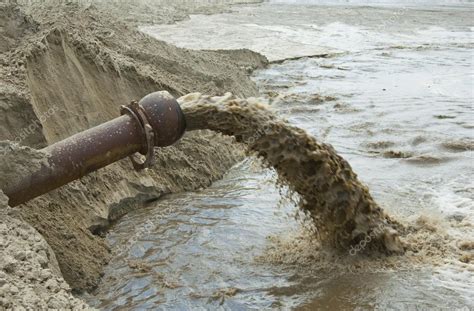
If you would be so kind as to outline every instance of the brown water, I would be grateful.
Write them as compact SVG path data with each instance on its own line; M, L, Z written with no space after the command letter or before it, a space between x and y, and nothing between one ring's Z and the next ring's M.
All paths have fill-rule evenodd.
M180 98L180 103L186 116L188 130L210 129L234 137L262 157L268 165L276 170L282 182L301 196L300 207L310 215L316 230L315 236L330 248L339 249L343 251L355 246L370 235L371 242L363 247L375 249L384 253L403 252L403 245L399 240L395 229L396 225L391 220L373 200L367 188L359 182L347 161L340 157L330 145L318 142L304 131L279 119L264 105L256 100L246 100L237 98L229 93L224 96L204 96L199 93L194 93Z
M255 158L250 158L233 168L224 179L201 191L170 196L124 218L108 236L114 255L96 295L90 301L105 309L126 308L247 310L252 309L315 309L468 310L473 308L474 271L472 250L474 207L473 162L472 158L474 118L473 111L472 9L470 5L377 6L351 5L296 5L267 3L259 6L237 8L233 13L209 16L195 16L183 23L146 29L160 38L190 48L223 48L246 46L261 50L274 60L305 54L329 54L324 58L305 58L277 63L253 75L272 111L293 125L306 130L320 142L330 143L350 164L363 184L367 184L374 199L390 216L407 226L400 239L412 246L403 256L375 258L359 256L326 254L321 248L295 202L299 198L287 199L289 189L277 187L278 177L274 171L263 168Z

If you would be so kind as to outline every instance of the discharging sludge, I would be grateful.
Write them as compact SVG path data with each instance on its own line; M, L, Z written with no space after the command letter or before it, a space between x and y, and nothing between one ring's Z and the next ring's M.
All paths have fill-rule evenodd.
M253 99L240 99L229 93L221 97L213 97L195 93L184 96L180 100L184 115L175 99L167 92L156 92L146 96L138 103L121 109L126 115L52 145L43 150L48 156L49 164L5 187L4 192L10 199L10 205L15 206L79 178L136 152L153 157L153 146L166 146L174 143L182 136L187 125L187 130L208 129L237 137L237 141L245 143L253 151L264 158L279 174L280 180L301 196L300 208L310 213L319 237L324 245L345 251L371 235L370 249L388 253L401 253L403 249L396 230L397 224L375 203L366 187L360 183L350 166L330 145L318 142L306 132L279 119L264 105ZM135 167L140 166L132 159Z
M0 310L149 310L341 310L470 309L474 307L474 224L472 85L472 16L468 1L376 1L304 0L225 0L43 1L15 0L0 2Z
M376 203L371 196L368 189L360 182L347 161L337 154L330 145L317 142L315 138L304 131L281 120L256 99L240 99L229 93L221 97L214 97L195 93L184 96L179 99L187 121L188 130L209 129L234 136L267 161L268 165L274 168L278 173L281 181L288 185L290 189L297 192L301 197L300 207L310 213L323 244L341 250L347 250L370 235L372 241L367 249L380 251L386 253L403 253L403 247L399 239L396 229L400 225L392 220Z

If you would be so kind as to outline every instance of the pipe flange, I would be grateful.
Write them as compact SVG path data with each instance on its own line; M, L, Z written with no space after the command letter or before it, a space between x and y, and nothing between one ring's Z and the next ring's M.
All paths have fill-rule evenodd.
M129 160L130 159L135 170L139 171L150 167L154 162L154 144L155 134L153 129L148 119L144 109L137 101L132 101L129 105L125 106L121 106L120 111L122 115L127 114L131 116L140 126L142 130L143 138L143 148L141 154L145 155L145 159L143 162L139 162L134 155L129 156Z

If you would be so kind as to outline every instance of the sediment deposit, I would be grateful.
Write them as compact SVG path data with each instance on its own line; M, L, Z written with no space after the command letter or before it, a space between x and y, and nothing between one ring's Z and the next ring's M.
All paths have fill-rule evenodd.
M107 4L82 6L74 3L56 5L36 3L23 6L12 2L0 4L0 114L0 150L2 169L2 183L18 174L24 174L34 169L35 163L43 161L38 153L23 146L39 149L78 132L97 125L119 115L119 107L154 91L167 90L176 97L197 90L215 94L230 90L242 96L256 95L257 89L248 77L249 70L263 67L267 61L260 55L247 50L229 51L192 51L175 47L142 34L134 26L123 22L117 12L105 12ZM156 167L143 172L135 173L129 160L123 160L88 176L12 210L12 217L26 222L39 232L54 252L61 274L74 292L82 292L96 287L109 256L108 247L101 236L111 223L132 209L140 207L143 202L159 198L163 194L205 187L218 178L244 155L231 139L207 130L187 135L178 143L173 146L156 150ZM15 306L17 301L13 294L4 292L0 307ZM24 292L20 290L16 295L22 296Z
M56 309L90 309L85 303L72 295L70 287L63 278L53 250L44 239L31 225L7 213L15 212L7 206L7 198L0 190L0 256L1 260L0 265L0 307L7 309L33 309L37 310Z

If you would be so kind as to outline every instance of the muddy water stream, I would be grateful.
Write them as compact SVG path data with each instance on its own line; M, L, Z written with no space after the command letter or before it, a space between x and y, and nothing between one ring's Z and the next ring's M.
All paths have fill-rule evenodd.
M434 247L430 251L447 248L439 257L391 266L365 261L362 269L335 269L310 262L314 254L286 252L312 246L301 241L302 220L294 218L298 211L297 205L285 197L286 190L277 188L275 172L260 167L258 159L250 158L234 167L222 180L201 191L169 196L127 216L110 232L108 239L115 255L105 272L104 279L91 303L100 308L173 309L177 310L216 309L236 310L278 308L329 309L396 309L401 310L472 309L474 284L473 251L468 242L474 240L473 127L473 69L472 5L453 2L449 5L391 6L387 4L372 7L356 5L312 5L307 1L303 4L273 3L237 8L231 13L209 16L192 16L190 20L175 25L159 26L143 29L159 38L184 47L201 49L248 47L263 53L276 62L267 69L254 73L254 78L273 110L292 124L305 129L319 140L329 143L349 162L361 181L368 185L374 198L387 212L406 224L418 223L430 229L423 239ZM305 55L325 56L281 61Z

